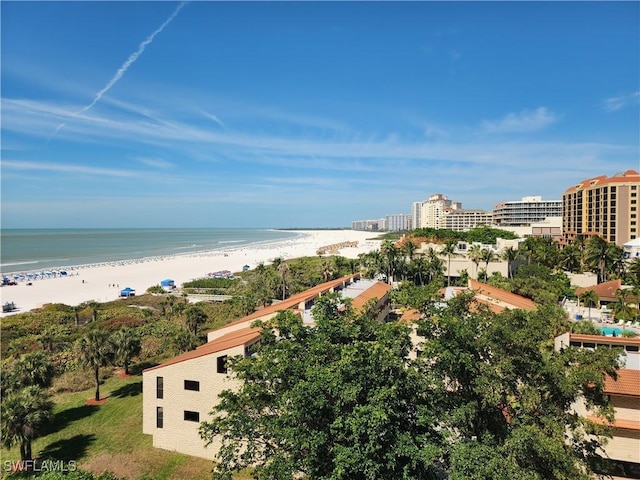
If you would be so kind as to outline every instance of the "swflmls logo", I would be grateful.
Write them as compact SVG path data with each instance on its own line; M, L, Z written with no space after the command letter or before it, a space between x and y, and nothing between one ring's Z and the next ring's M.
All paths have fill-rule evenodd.
M25 471L34 472L47 472L52 471L65 473L75 471L77 470L77 466L76 461L72 460L67 462L60 460L42 460L33 459L29 460L12 461L8 460L3 462L3 469L7 472Z

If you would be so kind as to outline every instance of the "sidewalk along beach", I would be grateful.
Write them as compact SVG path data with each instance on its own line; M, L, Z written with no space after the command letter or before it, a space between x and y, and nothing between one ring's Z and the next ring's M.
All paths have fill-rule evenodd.
M144 294L149 286L158 285L165 279L173 279L176 286L193 279L205 277L207 273L225 270L240 272L246 264L252 269L261 263L267 264L276 258L289 259L307 256L316 256L321 248L340 245L340 249L331 251L347 258L356 258L360 254L379 249L381 241L375 238L380 233L348 230L303 230L295 232L302 235L293 238L279 241L193 254L155 257L65 268L67 275L23 281L17 284L0 288L0 303L12 302L17 309L11 312L3 312L2 316L25 312L49 303L61 303L74 306L87 301L107 302L118 298L121 290L127 287L135 290L137 294Z

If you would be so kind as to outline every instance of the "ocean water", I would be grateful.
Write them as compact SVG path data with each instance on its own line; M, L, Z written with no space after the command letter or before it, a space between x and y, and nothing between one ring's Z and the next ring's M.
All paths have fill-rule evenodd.
M0 270L3 274L19 272L48 270L58 268L151 257L183 254L232 248L255 244L267 243L298 236L299 233L265 229L217 229L3 229L0 233Z

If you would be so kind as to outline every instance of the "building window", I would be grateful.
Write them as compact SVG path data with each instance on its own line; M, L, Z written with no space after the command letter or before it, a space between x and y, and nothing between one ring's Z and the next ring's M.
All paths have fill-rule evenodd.
M156 397L159 399L163 399L163 377L156 377Z
M198 381L186 380L184 380L184 388L185 390L198 391L200 390L200 386Z
M199 422L199 412L189 411L185 410L184 413L184 420L187 421L195 422Z
M163 428L163 407L157 407L156 412L156 427L159 428Z
M217 373L221 373L226 374L227 372L227 356L225 355L217 357Z

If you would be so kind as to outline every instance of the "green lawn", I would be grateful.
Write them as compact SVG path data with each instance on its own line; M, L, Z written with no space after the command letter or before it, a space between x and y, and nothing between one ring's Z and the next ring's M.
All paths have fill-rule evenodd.
M111 377L101 387L101 397L109 396L107 402L98 406L87 406L86 401L93 396L93 389L78 393L59 394L53 397L55 404L53 422L46 435L33 442L33 452L37 457L76 462L79 468L98 473L108 470L114 472L117 476L129 479L161 480L204 479L211 477L212 462L207 460L153 448L151 436L142 434L142 375L127 378ZM19 460L19 449L15 448L11 450L2 449L2 460Z

